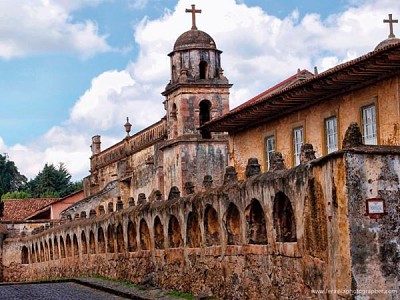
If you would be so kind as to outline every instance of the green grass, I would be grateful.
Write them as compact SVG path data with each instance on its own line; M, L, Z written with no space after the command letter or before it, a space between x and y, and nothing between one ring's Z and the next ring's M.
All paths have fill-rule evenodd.
M192 295L187 293L176 291L172 291L168 293L168 295L182 298L185 299L192 300L196 299Z

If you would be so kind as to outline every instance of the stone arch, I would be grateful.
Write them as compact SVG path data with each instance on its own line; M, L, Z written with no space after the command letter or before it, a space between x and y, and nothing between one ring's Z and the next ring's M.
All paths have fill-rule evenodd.
M139 227L140 235L140 241L141 249L144 250L150 250L151 246L151 243L149 229L147 224L145 220L143 219L141 219L140 224L140 229Z
M72 255L72 245L71 238L69 234L67 234L66 239L66 257L71 257Z
M35 246L36 260L38 263L42 261L41 260L39 248L37 243L36 241Z
M76 234L73 234L73 255L75 256L79 255L79 251L78 240Z
M54 259L56 260L60 258L59 247L58 241L56 237L55 236L53 241L54 249Z
M21 252L21 263L24 264L29 264L29 255L28 248L25 246L23 246Z
M190 212L188 216L187 223L186 238L186 242L189 247L192 248L200 247L201 245L202 238L201 234L200 225L198 219L198 215L196 211L195 210L191 212Z
M122 224L119 223L117 227L117 249L118 253L123 253L125 250L124 237L123 233L123 229Z
M181 247L183 246L183 242L182 238L180 225L179 222L175 216L171 215L168 226L168 237L169 247L172 248L176 248Z
M45 261L45 254L44 249L43 242L40 242L40 261L43 262Z
M221 227L218 218L218 214L214 208L211 205L207 205L204 215L204 222L205 238L205 242L207 246L218 245L220 245L221 241Z
M274 200L273 213L273 220L274 226L276 233L276 242L293 242L297 241L296 234L296 226L295 219L292 206L290 200L286 195L286 194L282 192L278 192L275 196Z
M86 237L85 233L82 229L81 236L81 248L82 254L88 254L87 240Z
M200 79L207 79L208 77L208 63L205 61L200 61L199 66L199 75Z
M95 243L95 239L94 234L92 230L90 230L89 237L89 253L91 254L95 254L96 252Z
M158 249L164 249L164 233L163 226L159 217L157 215L154 221L154 240L155 248Z
M53 260L54 256L53 251L53 246L51 238L50 237L48 242L49 248L49 259L52 260Z
M47 261L49 260L49 248L47 242L48 241L44 241L44 260Z
M136 232L136 225L131 221L129 221L128 224L128 250L129 252L133 252L137 251L137 247Z
M114 226L113 224L109 224L107 231L107 252L109 253L113 253L115 252L114 241L115 243Z
M211 107L212 105L210 101L208 100L202 100L199 104L199 124L200 126L207 122L211 120ZM202 138L206 139L210 139L211 137L211 135L209 131L203 130L201 132Z
M60 236L60 252L61 258L65 258L66 257L65 248L64 241L62 236Z
M249 244L267 244L268 242L267 238L266 223L264 211L260 203L257 199L252 199L250 205L248 205L245 211L246 222L247 228L247 240Z
M35 258L36 253L35 251L34 244L32 244L31 247L31 261L32 263L36 263L36 256Z
M230 203L225 215L225 223L227 234L227 244L230 245L240 245L241 238L242 232L241 224L242 224L240 215L239 211L237 207L234 203Z
M98 241L98 253L104 253L106 252L105 241L105 236L104 231L102 227L99 227L98 230L97 243Z

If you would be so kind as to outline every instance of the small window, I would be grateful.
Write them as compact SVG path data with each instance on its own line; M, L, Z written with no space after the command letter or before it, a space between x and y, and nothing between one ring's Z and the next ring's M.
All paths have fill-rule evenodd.
M294 165L296 166L300 164L300 155L301 147L303 144L303 128L301 127L297 128L296 127L293 131L293 149Z
M326 150L328 154L338 150L338 144L337 123L337 119L336 117L332 117L325 120L325 128L326 146Z
M266 158L266 162L267 170L271 169L270 168L270 161L272 153L275 151L275 138L274 136L270 136L265 138L265 144Z
M369 145L376 145L377 143L376 119L376 110L375 105L369 105L371 106L363 107L362 110L362 128L363 140L364 144Z

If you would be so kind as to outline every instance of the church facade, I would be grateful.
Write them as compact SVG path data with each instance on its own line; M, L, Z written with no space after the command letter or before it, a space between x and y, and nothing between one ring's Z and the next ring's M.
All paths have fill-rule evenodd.
M101 152L100 136L93 137L90 175L85 180L86 198L64 211L64 224L26 237L6 238L1 245L1 273L3 281L23 281L98 275L188 292L196 296L224 299L362 299L392 299L397 296L400 277L399 204L400 190L399 105L400 43L392 36L371 53L317 75L304 70L235 109L229 112L229 84L221 69L221 54L210 35L197 29L194 16L192 28L178 38L171 53L171 80L163 92L166 116L155 124L131 136L129 120L125 125L127 136L120 142ZM194 15L197 11L194 6L189 11Z

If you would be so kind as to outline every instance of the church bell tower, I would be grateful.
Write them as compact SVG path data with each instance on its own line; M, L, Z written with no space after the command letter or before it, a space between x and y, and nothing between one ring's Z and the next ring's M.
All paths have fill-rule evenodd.
M212 175L215 184L221 183L223 175L227 162L227 134L205 132L198 129L201 125L229 111L229 90L232 86L224 75L221 63L221 57L222 51L218 50L215 42L211 36L205 32L197 29L196 22L196 15L202 11L198 9L193 4L191 8L185 11L192 14L192 28L179 36L174 45L172 52L168 54L170 58L170 81L162 94L165 98L164 105L166 112L168 136L166 145L163 150L164 154L164 171L167 179L166 188L173 186L183 187L186 182L192 182L197 189L201 189L203 177L207 175Z

